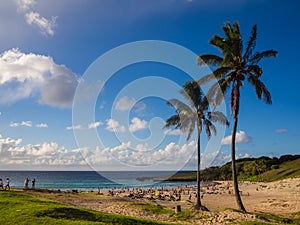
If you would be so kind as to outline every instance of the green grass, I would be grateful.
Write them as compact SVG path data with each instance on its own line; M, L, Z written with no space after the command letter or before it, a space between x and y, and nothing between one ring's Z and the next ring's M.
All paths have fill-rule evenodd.
M245 221L243 222L239 222L240 225L274 225L274 223L267 223L263 222L249 221Z
M273 181L280 180L293 177L300 177L300 157L299 159L281 164L278 169L273 169L257 176L257 180L260 181L270 182Z
M243 225L265 225L282 224L299 225L300 219L300 212L296 212L298 213L294 213L287 216L278 215L266 213L260 213L256 214L255 212L257 218L262 220L265 222L252 221L248 221L238 222L238 224Z
M70 206L57 202L36 197L21 193L0 191L0 224L33 224L31 225L40 224L78 224L82 225L87 224L108 224L115 225L119 224L130 225L152 225L165 224L149 220L145 220L136 218L117 215L89 210Z
M295 213L291 214L287 217L287 215L285 216L272 214L266 213L261 213L257 214L257 218L261 219L267 222L275 222L277 224L300 224L300 216L299 218L300 212Z

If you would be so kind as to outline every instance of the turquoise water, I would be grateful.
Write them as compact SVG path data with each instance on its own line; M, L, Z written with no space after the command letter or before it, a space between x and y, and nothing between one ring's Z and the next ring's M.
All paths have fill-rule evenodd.
M167 182L169 181L159 182L139 181L135 178L142 177L165 177L174 174L174 172L166 171L150 171L136 172L138 171L102 172L98 173L94 171L0 171L0 178L2 178L4 184L7 177L9 177L11 187L24 188L24 180L28 177L31 181L34 177L36 180L35 188L42 188L52 189L71 190L75 189L80 190L96 190L99 188L104 189L128 187L151 187L193 185L197 184L194 182ZM29 182L29 187L31 187L31 182Z

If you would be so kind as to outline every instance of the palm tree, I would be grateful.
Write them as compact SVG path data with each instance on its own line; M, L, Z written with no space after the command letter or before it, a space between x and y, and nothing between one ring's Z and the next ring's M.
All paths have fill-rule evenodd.
M202 66L207 64L213 66L215 69L213 73L203 77L199 80L199 84L207 83L215 79L218 79L216 83L212 85L207 95L210 100L214 99L214 104L217 105L221 103L224 99L223 95L231 88L230 99L230 117L233 115L234 120L232 134L231 152L232 156L232 176L236 200L240 210L246 211L241 199L239 192L235 158L235 144L240 102L240 88L244 86L245 81L251 84L255 89L257 97L268 104L272 104L272 101L270 93L264 84L260 79L263 73L262 69L258 64L263 58L276 57L278 51L270 50L259 52L254 52L257 36L257 26L253 24L251 36L244 50L243 47L242 35L240 33L239 26L236 21L232 26L228 21L222 28L225 37L220 37L219 35L215 35L210 39L210 44L218 48L222 55L223 56L219 56L211 54L203 54L198 57L198 65Z
M172 99L168 101L168 105L172 106L176 108L176 114L167 119L164 128L172 126L175 126L176 130L178 128L183 132L188 132L187 139L188 141L196 127L197 131L197 202L195 208L207 211L207 208L201 204L200 195L200 135L202 131L202 127L206 127L205 128L206 133L209 139L211 135L211 129L216 135L216 128L212 122L219 122L223 124L229 125L229 123L225 116L222 112L208 112L209 104L208 100L204 95L200 87L196 81L192 81L184 83L183 90L179 91L185 98L188 101L189 105L186 104L176 99Z

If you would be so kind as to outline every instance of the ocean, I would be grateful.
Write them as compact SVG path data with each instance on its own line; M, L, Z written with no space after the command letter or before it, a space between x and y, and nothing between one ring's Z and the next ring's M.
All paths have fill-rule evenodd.
M66 190L75 190L88 191L102 189L106 189L128 187L139 187L143 188L148 187L168 187L190 185L196 185L196 182L176 182L164 181L160 182L142 181L137 180L137 178L144 177L168 177L176 172L164 171L145 171L141 172L135 171L107 171L103 172L87 171L0 171L0 177L5 185L6 178L10 178L10 187L20 188L24 188L24 180L28 177L31 181L34 177L36 181L35 188L55 189ZM29 187L31 187L31 182L29 182Z

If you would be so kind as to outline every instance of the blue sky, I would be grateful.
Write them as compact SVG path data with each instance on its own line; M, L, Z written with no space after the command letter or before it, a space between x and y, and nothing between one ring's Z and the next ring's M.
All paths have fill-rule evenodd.
M277 58L264 60L261 64L264 70L263 80L272 94L273 105L266 105L257 99L252 87L246 85L242 91L240 119L238 129L237 157L262 156L279 156L285 154L299 154L300 122L299 116L300 106L297 92L300 81L297 70L300 32L298 28L300 2L296 1L262 0L250 1L224 0L179 0L147 1L132 0L120 1L108 0L92 1L80 0L76 1L66 0L56 1L17 0L0 2L0 78L0 169L92 169L129 169L195 169L195 143L193 139L189 142L185 141L185 136L176 131L162 131L163 121L174 113L173 109L166 106L167 96L179 97L177 91L191 76L175 67L157 62L143 62L126 66L105 81L102 74L91 64L104 54L122 45L138 41L151 40L171 42L183 47L197 55L205 53L219 53L208 43L213 34L222 34L221 29L222 24L227 21L238 21L245 41L248 39L253 24L257 24L258 28L257 50L276 49L279 53ZM203 165L221 164L229 159L230 154L227 136L231 134L232 125L228 129L222 128L217 141L211 140L210 148L206 148L207 140L204 134L202 147L204 155ZM74 123L72 104L75 93L86 102L101 90L100 94L94 103L94 114L92 118L82 118L84 124ZM89 67L94 73L95 84L84 86L84 82ZM96 130L100 143L91 141L91 137ZM83 83L82 89L75 91L79 82ZM157 54L165 54L159 49L154 49ZM111 59L110 66L117 64ZM199 67L199 76L203 75ZM85 140L81 144L77 140Z

